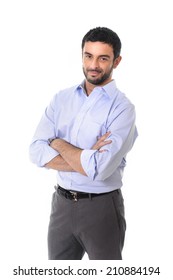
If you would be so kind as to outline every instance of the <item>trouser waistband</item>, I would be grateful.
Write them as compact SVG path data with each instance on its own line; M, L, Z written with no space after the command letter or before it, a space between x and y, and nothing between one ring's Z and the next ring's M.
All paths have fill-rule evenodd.
M73 200L76 201L79 199L82 199L87 198L92 199L94 197L106 195L114 192L119 192L119 189L109 192L103 193L91 193L79 192L71 190L67 190L58 185L57 187L56 185L56 189L59 194L60 195L66 198L67 199Z

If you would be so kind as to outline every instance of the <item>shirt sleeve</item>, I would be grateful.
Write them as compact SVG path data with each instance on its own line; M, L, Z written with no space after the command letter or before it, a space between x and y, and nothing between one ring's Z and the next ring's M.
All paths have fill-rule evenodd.
M112 120L107 128L107 131L111 131L111 135L109 137L110 140L112 140L112 143L104 146L103 149L107 151L101 152L94 150L88 150L86 149L82 151L81 156L81 163L83 168L88 176L93 180L104 180L113 174L120 165L123 160L132 147L135 140L137 136L137 132L135 124L135 113L134 106L132 105L127 108L123 110Z
M33 138L31 144L29 148L29 153L31 161L37 165L37 166L42 167L52 159L58 155L59 155L59 153L49 146L48 139L52 138L56 138L56 136L54 126L54 98L50 104L46 109L38 125Z

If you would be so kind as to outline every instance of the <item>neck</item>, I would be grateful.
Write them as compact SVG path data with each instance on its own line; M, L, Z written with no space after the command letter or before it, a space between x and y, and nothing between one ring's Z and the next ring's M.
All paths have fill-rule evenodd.
M93 90L93 89L97 86L90 83L86 80L84 85L85 89L86 92L88 96L90 95Z
M89 83L86 79L85 82L84 86L85 88L86 94L89 96L95 87L102 86L106 85L107 84L113 80L111 79L109 80L108 80L101 84L97 85L96 85Z

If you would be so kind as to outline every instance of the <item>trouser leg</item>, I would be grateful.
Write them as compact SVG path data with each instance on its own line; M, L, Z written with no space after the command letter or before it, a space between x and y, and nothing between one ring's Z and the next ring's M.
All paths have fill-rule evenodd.
M61 197L55 192L52 199L52 207L49 225L48 232L48 255L50 260L81 260L84 254L84 250L82 246L78 240L77 240L73 234L73 229L72 210L73 212L72 202Z
M82 218L82 216L85 217L85 223L80 224L80 237L83 243L91 260L122 260L122 249L123 249L126 225L124 214L124 203L122 195L120 189L118 192L114 192L107 195L96 197L91 200L85 201L86 205L81 207L78 212L81 218L77 217L80 221Z

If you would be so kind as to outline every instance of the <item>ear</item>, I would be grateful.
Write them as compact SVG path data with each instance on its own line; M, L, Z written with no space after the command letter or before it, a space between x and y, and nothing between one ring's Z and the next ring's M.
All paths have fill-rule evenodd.
M122 58L123 57L119 56L114 60L113 68L115 69L119 64Z

